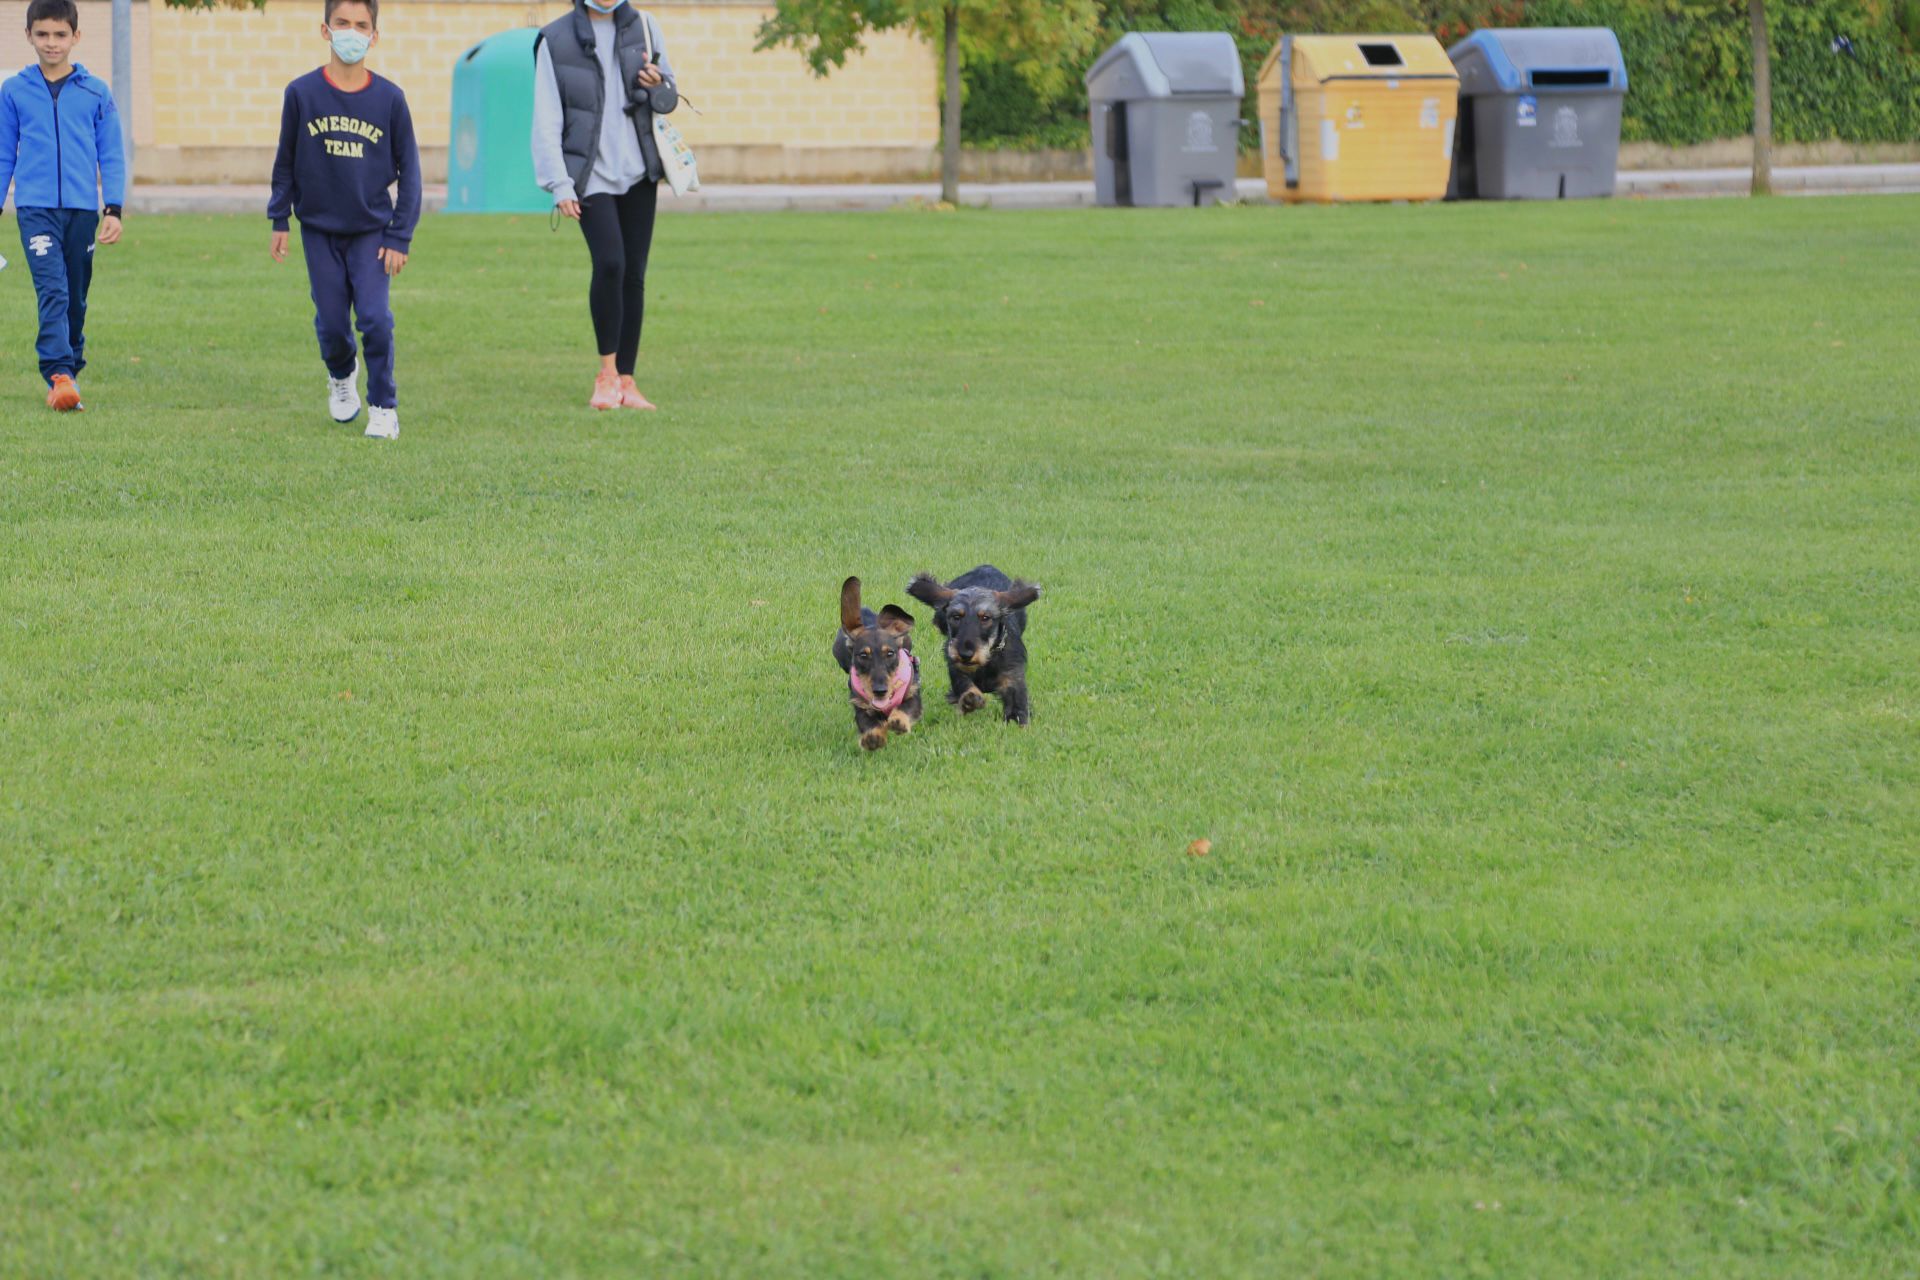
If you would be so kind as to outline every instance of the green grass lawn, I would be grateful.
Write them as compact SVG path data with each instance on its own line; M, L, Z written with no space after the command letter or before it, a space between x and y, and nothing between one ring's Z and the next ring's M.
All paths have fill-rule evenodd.
M540 219L429 219L398 290L402 440L385 446L329 424L300 264L270 265L265 219L139 219L100 262L84 416L40 410L25 271L0 283L0 1276L1905 1276L1920 1268L1920 513L1919 200L669 218L659 227L641 382L662 413L592 415L584 248ZM955 715L928 636L928 718L910 739L861 753L829 646L841 577L861 574L877 607L922 566L949 576L985 559L1047 587L1031 615L1033 726Z

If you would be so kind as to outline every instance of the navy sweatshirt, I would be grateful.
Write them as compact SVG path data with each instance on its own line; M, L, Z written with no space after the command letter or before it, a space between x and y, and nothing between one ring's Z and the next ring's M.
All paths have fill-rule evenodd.
M322 68L294 80L286 89L268 213L275 231L287 231L289 213L314 230L347 236L383 230L383 245L406 253L421 210L421 179L414 130L404 94L391 82L375 74L362 89L350 93L337 87ZM397 206L387 189L398 181Z

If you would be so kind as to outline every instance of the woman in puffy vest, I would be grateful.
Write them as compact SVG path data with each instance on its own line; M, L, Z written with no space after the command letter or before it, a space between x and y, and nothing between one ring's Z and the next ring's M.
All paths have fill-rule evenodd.
M553 196L555 208L580 224L593 262L589 304L601 364L589 403L594 409L655 408L639 391L633 378L643 319L645 274L655 218L658 183L665 176L653 137L652 115L672 112L679 98L657 22L620 0L604 7L593 0L576 0L572 12L544 27L537 40L532 149L537 182Z

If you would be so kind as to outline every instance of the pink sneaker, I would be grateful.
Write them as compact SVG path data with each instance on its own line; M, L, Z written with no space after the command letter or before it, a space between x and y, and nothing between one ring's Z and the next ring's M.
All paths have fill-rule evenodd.
M622 403L622 394L618 375L610 372L597 374L593 393L588 404L595 410L608 410L620 407Z
M629 409L653 410L658 407L648 400L638 389L634 379L631 375L622 375L620 379L621 407Z

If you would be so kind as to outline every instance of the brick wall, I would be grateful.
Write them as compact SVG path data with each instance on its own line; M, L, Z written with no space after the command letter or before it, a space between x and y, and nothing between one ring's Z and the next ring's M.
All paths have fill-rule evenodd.
M111 4L102 0L80 0L80 39L73 57L92 74L112 84L112 54ZM149 46L150 31L146 2L134 4L133 41L134 138L137 146L152 139L153 123ZM8 51L0 57L0 75L10 75L35 62L35 55L24 34L27 0L0 0L0 48Z
M897 32L873 40L867 52L825 79L815 78L794 50L753 51L755 31L771 5L733 0L650 0L684 90L705 114L679 113L676 122L703 156L703 173L717 179L888 176L924 168L939 135L936 57L923 41ZM262 10L181 10L150 0L135 0L135 133L142 179L202 181L262 181L276 140L282 89L290 79L326 61L319 0L273 0ZM407 90L430 179L444 174L453 65L474 42L497 31L543 23L567 11L563 0L384 0L380 41L368 64ZM111 79L110 3L83 0L81 59L92 73ZM23 31L25 0L0 0L0 26ZM15 66L29 62L32 51L21 37Z

